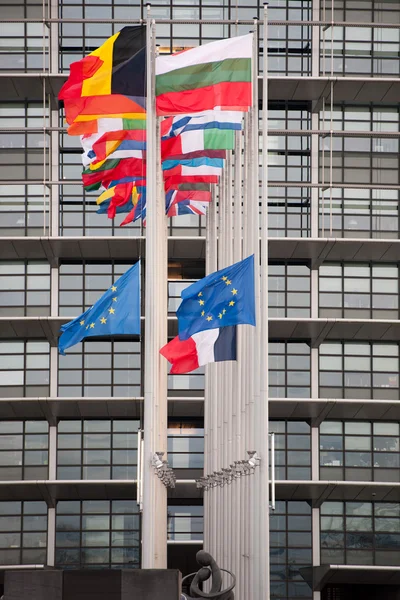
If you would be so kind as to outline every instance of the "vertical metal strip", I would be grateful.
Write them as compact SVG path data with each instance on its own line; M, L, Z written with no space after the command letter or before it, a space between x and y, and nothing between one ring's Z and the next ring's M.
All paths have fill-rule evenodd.
M269 549L270 545L269 516L269 410L268 402L269 396L269 380L268 372L269 368L268 343L269 338L268 315L268 49L268 6L264 3L264 44L263 67L263 81L262 85L263 93L262 151L262 184L260 254L261 274L260 282L261 290L260 339L260 357L261 361L260 378L260 403L258 436L256 449L260 457L260 464L257 469L260 480L259 495L264 500L260 504L258 533L260 537L261 550L267 549L260 552L260 567L259 572L260 580L259 597L268 600L270 596L270 560Z

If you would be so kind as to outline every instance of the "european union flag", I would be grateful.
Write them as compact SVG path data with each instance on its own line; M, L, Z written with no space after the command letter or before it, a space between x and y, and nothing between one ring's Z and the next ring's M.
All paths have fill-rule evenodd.
M131 335L140 334L140 260L135 265L127 270L104 294L95 304L78 317L61 327L61 334L58 345L60 354L65 354L66 349L89 337L120 335Z
M255 293L254 270L254 254L242 261L209 275L188 287L181 292L182 301L177 311L179 338L184 341L199 331L241 324L255 325Z

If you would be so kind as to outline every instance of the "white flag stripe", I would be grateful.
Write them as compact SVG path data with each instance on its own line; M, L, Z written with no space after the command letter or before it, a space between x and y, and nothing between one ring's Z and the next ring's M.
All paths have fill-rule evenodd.
M251 33L246 35L220 40L196 47L178 54L163 56L158 56L156 60L156 75L161 75L179 69L190 66L214 62L222 60L240 58L252 58L252 52L253 34Z
M195 334L192 337L196 344L199 366L202 366L211 362L214 362L214 347L215 343L218 338L219 334L219 329L212 329L210 330L202 331Z

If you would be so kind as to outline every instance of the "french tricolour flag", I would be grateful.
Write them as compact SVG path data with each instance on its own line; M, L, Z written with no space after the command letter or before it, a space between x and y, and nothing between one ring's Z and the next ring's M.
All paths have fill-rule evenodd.
M236 326L230 326L221 328L198 332L188 339L184 341L180 340L178 336L162 348L160 352L172 365L170 374L181 374L190 372L208 363L232 360L236 360Z

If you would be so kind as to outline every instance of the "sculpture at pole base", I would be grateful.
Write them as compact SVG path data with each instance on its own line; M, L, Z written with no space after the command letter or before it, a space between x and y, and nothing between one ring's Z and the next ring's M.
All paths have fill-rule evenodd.
M196 560L201 567L198 572L186 576L182 581L182 583L191 579L190 588L190 595L182 594L181 600L192 600L200 598L219 600L234 600L234 595L233 590L236 583L236 579L233 573L224 569L219 568L216 562L210 554L203 550L199 550L196 555ZM231 584L224 590L222 590L222 572L228 573L232 580ZM211 584L210 592L205 592L200 589L200 585L212 577Z

